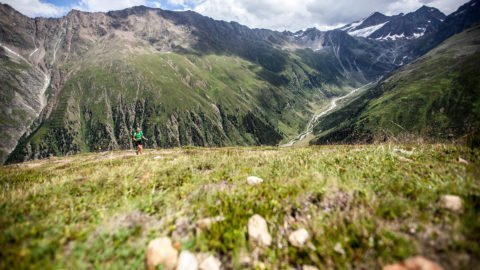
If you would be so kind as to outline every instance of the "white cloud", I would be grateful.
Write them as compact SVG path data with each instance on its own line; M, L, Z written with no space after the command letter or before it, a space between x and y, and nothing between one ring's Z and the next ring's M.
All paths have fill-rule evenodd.
M153 7L191 9L209 17L229 21L235 21L250 27L294 31L311 27L316 27L323 30L335 28L339 26L365 17L375 11L381 12L389 15L414 11L423 5L433 6L438 8L448 15L469 0L358 0L354 1L350 0L117 0L113 1L99 0L78 0L77 4L67 7L60 7L37 0L0 0L9 4L21 12L31 17L40 16L55 17L63 15L72 8L87 11L106 11L122 9L139 5L145 5Z
M375 11L391 14L403 13L414 11L423 5L427 5L436 7L448 14L454 11L467 0L359 0L355 1L347 0L324 0L320 1L316 0L205 0L192 9L202 14L216 19L220 19L228 21L236 21L251 27L260 28L266 28L278 30L298 30L314 26L325 30L363 18ZM182 0L170 0L183 2Z
M42 2L38 0L2 0L2 2L8 4L13 7L18 11L25 15L32 17L42 16L45 17L57 17L62 15L68 10L63 7L59 7L52 4Z
M101 11L105 12L107 11L124 9L129 7L141 5L146 5L148 1L144 0L117 0L113 1L95 0L81 0L74 8L81 10L90 11Z

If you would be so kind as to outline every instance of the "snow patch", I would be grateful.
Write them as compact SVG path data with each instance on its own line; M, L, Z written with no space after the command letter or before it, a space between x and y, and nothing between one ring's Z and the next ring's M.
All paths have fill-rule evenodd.
M350 23L352 24L347 25L340 29L340 30L345 31L349 31L353 29L354 29L362 24L363 24L363 23L365 19L363 19L361 20L356 22Z
M301 37L304 33L303 32L299 32L299 33L292 35L296 38Z
M360 37L365 37L365 38L369 36L381 28L390 21L387 21L387 22L372 26L367 27L360 29L348 32L350 35Z
M39 50L38 49L38 48L37 48L29 54L29 58L30 57Z
M387 36L383 36L379 38L375 39L378 40L394 40L401 39L405 38L405 37L404 33L400 34L396 34L392 35L390 32Z

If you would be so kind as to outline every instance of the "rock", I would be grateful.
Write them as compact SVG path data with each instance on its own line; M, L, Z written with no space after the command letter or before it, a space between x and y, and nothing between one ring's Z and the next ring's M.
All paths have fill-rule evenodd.
M210 229L211 225L215 223L223 221L225 218L222 216L216 216L218 217L199 219L196 223L197 227L201 229L206 230Z
M262 183L263 183L264 180L263 179L256 176L251 176L247 177L247 183L250 185L258 185Z
M314 266L308 265L303 265L302 268L302 270L318 270L318 268Z
M178 259L177 270L197 270L198 268L198 262L196 256L192 253L188 251L182 251Z
M396 157L401 161L406 162L413 162L413 160L411 159L400 156Z
M221 262L219 259L212 255L208 255L201 261L199 270L220 270L221 268Z
M177 263L178 252L172 245L171 240L167 237L160 237L162 238L157 238L149 242L146 253L146 262L148 270L154 270L158 265L162 265L165 270L174 270Z
M239 257L239 261L240 265L244 267L248 266L252 264L252 260L249 255L249 254L246 253L242 253Z
M416 256L411 258L410 258L400 263L393 264L384 266L382 270L444 270L441 266L436 263L429 260L421 256Z
M462 200L459 196L451 195L443 195L442 197L441 195L440 201L441 207L454 212L461 212L463 208L463 204Z
M336 245L334 247L334 251L342 255L345 255L346 254L341 244L340 243L336 243Z
M320 206L323 210L327 212L331 212L334 210L344 210L348 206L350 201L351 201L353 196L349 193L339 190L334 189L329 191L328 191L325 195L320 204Z
M397 153L401 153L402 154L407 155L409 156L414 154L414 151L410 151L398 148L394 148L393 151L393 152Z
M175 222L175 229L172 234L172 239L175 241L180 241L187 237L189 233L189 228L190 226L188 218L184 217L179 217Z
M291 244L296 247L303 247L309 238L310 237L308 232L306 229L302 228L293 232L289 235L288 239L290 243Z
M464 164L468 165L469 163L470 162L460 157L458 157L458 162Z
M161 159L163 157L159 156L155 156L154 159Z
M248 224L248 232L249 238L252 243L262 247L270 246L272 241L271 235L269 233L268 229L267 224L264 218L259 215L255 214L249 219Z

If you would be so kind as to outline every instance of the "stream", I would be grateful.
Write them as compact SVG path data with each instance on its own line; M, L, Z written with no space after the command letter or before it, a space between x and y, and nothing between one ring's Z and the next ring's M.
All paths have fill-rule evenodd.
M330 105L324 110L319 113L314 115L310 120L305 131L304 131L288 142L285 144L279 146L281 147L288 147L292 146L298 142L303 140L306 136L312 133L315 125L321 117L328 115L331 112L337 108L337 102L351 96L360 90L374 83L368 83L358 88L354 89L350 92L347 94L343 96L337 97L331 100Z

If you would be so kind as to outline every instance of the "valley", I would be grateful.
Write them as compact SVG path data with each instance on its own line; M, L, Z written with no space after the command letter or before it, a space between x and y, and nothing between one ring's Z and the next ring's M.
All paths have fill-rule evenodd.
M308 123L306 130L287 143L280 146L282 147L289 147L306 140L309 135L313 132L313 129L320 119L334 111L337 107L337 102L346 99L371 86L375 83L368 83L368 84L352 90L347 94L340 97L333 98L327 108L326 108L319 113L313 116Z

